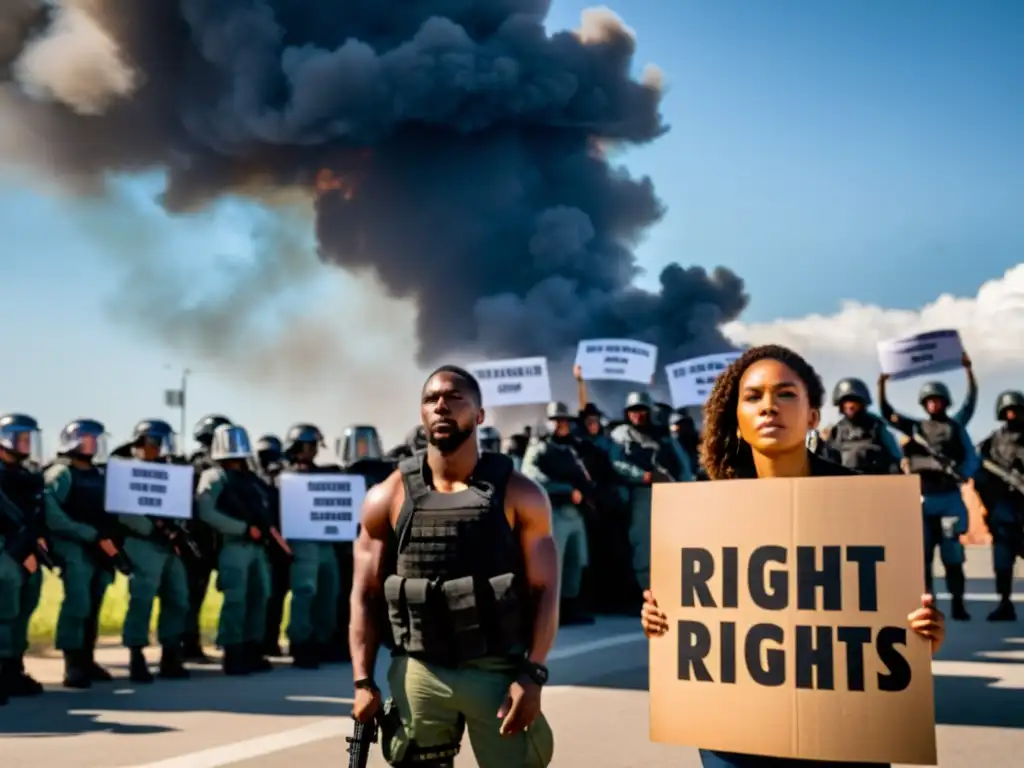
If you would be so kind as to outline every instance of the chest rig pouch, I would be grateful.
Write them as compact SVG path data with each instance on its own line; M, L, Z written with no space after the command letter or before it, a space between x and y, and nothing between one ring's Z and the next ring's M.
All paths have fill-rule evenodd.
M884 427L878 422L867 424L854 422L844 417L837 426L834 441L834 447L839 453L844 467L868 474L888 474L891 461L883 446L880 431Z
M63 506L65 513L75 521L100 529L109 525L111 520L105 509L105 475L98 467L92 466L85 470L72 466L67 458L59 458L53 463L67 466L70 472L72 482Z
M944 470L942 464L911 439L904 448L904 453L908 460L911 472L920 475L923 495L959 492L957 480ZM920 434L934 451L957 465L963 462L966 455L957 424L950 419L924 419L919 426Z
M513 656L525 653L529 635L527 590L518 536L509 526L504 509L507 484L514 468L510 457L485 452L467 483L467 490L444 494L433 489L424 453L408 458L399 464L406 498L395 530L394 566L383 584L395 650L434 663L452 666L486 656Z

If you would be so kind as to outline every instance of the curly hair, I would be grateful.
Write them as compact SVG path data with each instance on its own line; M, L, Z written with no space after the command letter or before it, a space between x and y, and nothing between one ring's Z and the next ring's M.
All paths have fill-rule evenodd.
M802 356L790 349L779 345L763 345L747 349L717 378L712 391L704 406L704 429L700 450L701 463L710 480L729 479L755 476L751 447L738 437L737 413L740 381L749 366L764 360L774 360L791 368L805 384L811 408L820 409L824 401L824 387L816 371Z

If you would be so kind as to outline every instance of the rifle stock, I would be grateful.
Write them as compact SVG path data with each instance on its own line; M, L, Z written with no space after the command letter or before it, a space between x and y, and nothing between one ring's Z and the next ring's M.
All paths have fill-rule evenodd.
M345 738L348 744L349 768L367 768L371 746L378 741L378 726L376 718L369 723L364 723L353 718L354 723L352 736Z

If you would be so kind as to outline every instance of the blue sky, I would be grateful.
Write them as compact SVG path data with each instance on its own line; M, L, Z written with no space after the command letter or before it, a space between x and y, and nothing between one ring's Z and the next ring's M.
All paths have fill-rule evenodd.
M650 285L665 262L729 266L746 278L753 300L745 319L754 322L833 311L848 297L893 308L915 308L946 292L973 297L979 286L1019 262L1024 249L1024 97L1024 4L1012 0L968 3L937 0L838 2L803 0L788 2L613 0L609 4L639 37L638 67L651 61L664 71L668 87L663 109L672 131L656 144L630 153L625 160L634 173L651 175L670 212L638 252ZM191 261L245 250L245 212L233 203L189 220L166 221L148 201L159 180L144 179L121 188L136 202L126 220L113 213L78 210L17 178L0 176L0 224L5 235L0 299L10 323L4 351L19 363L6 371L0 409L27 411L40 418L50 437L70 418L99 417L118 438L140 417L159 416L177 422L177 414L162 407L162 389L173 385L179 369L196 361L170 352L110 316L111 301L118 301L125 255L155 249ZM362 418L358 405L289 400L281 391L202 371L194 377L188 426L204 411L224 411L255 431L282 431L292 422L309 418L333 419L320 424L329 435ZM574 27L586 3L555 0L549 27ZM123 252L113 260L86 231L97 226L122 241ZM404 430L382 423L388 439ZM793 281L793 267L807 276Z

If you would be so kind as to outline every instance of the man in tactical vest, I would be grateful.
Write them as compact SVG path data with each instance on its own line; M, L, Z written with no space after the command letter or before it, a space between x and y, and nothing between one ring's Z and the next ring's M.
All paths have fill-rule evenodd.
M686 412L685 408L679 408L669 416L669 430L670 434L680 447L686 456L694 473L695 479L706 480L706 475L700 465L699 451L700 441L700 435L693 418Z
M112 560L123 555L114 540L122 534L115 517L105 511L105 476L97 465L107 457L106 432L103 424L94 420L84 419L69 422L60 433L57 459L44 470L46 523L50 532L54 560L59 565L64 594L57 621L55 647L64 654L65 668L64 687L80 689L89 688L93 682L109 681L113 677L95 662L94 654L98 634L99 614L106 591L113 580Z
M186 660L201 664L207 664L212 662L203 649L200 625L202 607L207 595L212 572L217 563L219 543L216 532L199 518L198 512L194 511L193 517L188 526L189 534L198 547L201 557L187 560L186 564L189 590L189 607L183 640L183 652ZM217 465L209 457L210 447L216 427L231 424L230 420L221 415L207 415L198 421L193 430L193 439L201 447L188 458L194 469L194 492L198 486L199 479L206 470Z
M187 554L184 529L173 519L152 516L120 514L117 519L127 532L123 544L125 552L133 564L134 572L128 586L129 600L122 630L122 644L130 650L129 674L132 682L146 684L154 682L143 651L149 644L150 623L156 598L161 598L157 634L162 651L159 667L160 677L167 679L184 679L190 676L183 664L182 638L189 606L188 584L183 557ZM166 421L151 419L141 421L135 425L131 441L115 450L111 455L152 463L171 463L177 453L176 433Z
M475 431L484 420L479 383L467 370L446 365L429 376L421 393L421 415L429 440L427 452L402 461L398 470L367 494L355 556L356 571L352 597L351 643L355 684L354 718L367 723L381 711L381 693L373 678L379 644L391 640L392 660L388 675L392 697L381 713L381 746L389 765L451 768L466 728L478 764L490 768L540 768L551 763L554 738L541 710L541 690L547 679L546 658L553 644L558 624L558 571L549 504L544 490L515 470L503 454L478 453ZM390 626L378 623L384 602L390 615Z
M1003 422L979 447L981 469L974 478L975 487L987 511L986 522L993 538L992 550L997 592L1001 601L987 619L994 622L1013 622L1018 617L1011 599L1015 564L1018 557L1024 558L1024 393L1017 391L1007 391L1000 394L996 402L997 420Z
M638 586L643 590L650 589L650 542L652 483L694 480L689 460L678 444L651 422L653 403L649 393L636 391L628 395L624 412L627 423L615 427L611 434L612 441L618 444L622 454L613 465L629 486L631 513L629 539L633 555L633 567Z
M43 519L43 479L40 473L30 468L41 461L41 434L36 419L20 414L6 414L0 417L0 705L6 703L8 697L32 696L42 693L44 687L25 672L24 656L27 649L29 621L39 602L41 590L43 561L49 558L46 528Z
M295 540L289 539L294 555L290 571L292 597L288 629L289 649L295 666L304 669L317 669L336 629L336 613L339 596L339 565L332 542ZM319 449L325 445L321 431L313 424L300 424L292 427L287 434L284 448L285 464L277 483L287 474L312 474L325 472L314 463Z
M960 621L971 620L965 605L966 578L964 570L965 552L959 538L968 530L968 513L959 487L976 473L978 466L978 456L965 428L965 417L973 416L973 405L967 403L955 418L947 413L953 401L948 389L942 382L928 382L920 389L918 401L928 414L928 418L920 421L904 416L893 409L886 396L887 374L882 374L879 379L879 398L882 417L909 438L904 448L909 473L919 474L921 481L924 522L926 592L933 593L932 564L937 547L945 572L946 585L952 597L952 619ZM969 370L970 362L965 354L964 364Z
M254 470L255 461L246 430L240 426L223 424L215 428L208 457L216 465L203 472L197 487L197 512L201 520L217 532L222 541L217 566L216 588L224 595L219 619L217 643L223 650L223 671L229 675L240 675L271 670L272 666L263 654L266 625L266 606L270 588L267 552L268 538L273 546L280 535L273 525L270 493Z
M581 596L584 571L589 566L589 552L586 525L580 508L586 499L592 501L595 489L576 449L577 440L571 432L575 418L563 402L550 402L547 407L547 417L551 427L550 434L532 440L523 459L522 473L542 487L547 494L552 510L552 524L558 557L560 581L560 619L562 625L593 623L593 618L584 609Z
M284 655L280 643L284 605L290 586L291 561L279 548L268 549L268 557L270 565L270 594L267 605L266 616L266 629L263 650L264 655L270 657L280 657ZM281 528L279 497L277 490L277 477L283 469L283 446L281 440L273 435L268 434L262 436L257 442L256 450L259 476L267 485L270 490L274 524Z
M899 474L901 455L899 446L884 422L867 410L872 401L867 385L858 378L844 378L837 383L833 391L832 401L842 414L840 420L827 431L826 443L836 454L837 462L850 469L869 475Z

